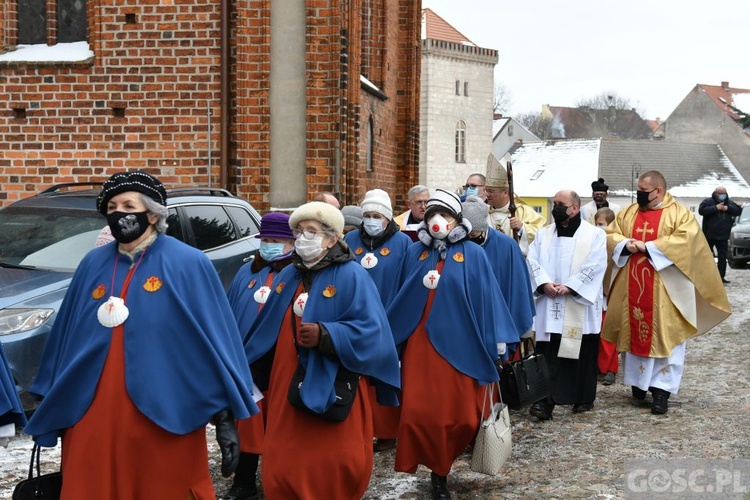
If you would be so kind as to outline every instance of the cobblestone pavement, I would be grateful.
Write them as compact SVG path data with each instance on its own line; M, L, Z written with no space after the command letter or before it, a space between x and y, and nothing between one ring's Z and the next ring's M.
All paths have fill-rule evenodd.
M553 421L539 422L525 412L511 412L513 439L513 455L497 476L491 477L469 471L469 454L459 457L449 477L449 486L455 499L594 498L598 499L621 498L625 497L625 462L630 460L680 458L730 460L750 457L750 366L747 360L750 349L750 270L729 270L727 289L734 313L729 319L708 333L689 342L685 371L680 392L670 398L670 411L664 416L651 415L649 406L650 396L643 405L634 405L629 388L622 385L622 373L614 386L599 385L594 412L572 414L569 407L556 407ZM394 451L376 453L371 482L364 499L403 498L401 499L429 498L429 470L422 468L414 475L393 472ZM0 449L0 498L11 498L12 486L27 474L31 445L30 438L23 436L12 441L8 449ZM227 490L231 482L218 475L220 455L209 428L211 470L218 494ZM59 461L59 447L43 454L43 470L52 470Z

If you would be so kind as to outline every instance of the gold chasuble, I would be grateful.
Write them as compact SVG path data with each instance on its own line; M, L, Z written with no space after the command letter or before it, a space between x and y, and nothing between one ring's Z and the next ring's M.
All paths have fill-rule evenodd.
M699 225L693 214L667 192L661 206L641 213L635 203L621 211L607 229L609 256L617 244L628 237L652 243L674 264L657 272L643 253L633 254L622 268L614 268L608 294L608 308L601 338L616 343L618 351L648 357L667 358L674 347L684 342L689 338L706 332L729 316L731 309L711 252Z

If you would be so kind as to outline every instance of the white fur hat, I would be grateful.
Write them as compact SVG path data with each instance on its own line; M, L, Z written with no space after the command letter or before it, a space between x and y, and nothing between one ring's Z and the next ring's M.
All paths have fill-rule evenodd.
M313 201L300 206L291 215L289 222L290 228L294 230L301 221L308 220L314 220L331 228L337 235L342 235L344 227L344 217L340 210L328 203Z
M365 212L371 211L379 213L389 220L392 220L393 216L391 201L387 192L381 189L374 189L367 192L364 199L361 204L362 211Z

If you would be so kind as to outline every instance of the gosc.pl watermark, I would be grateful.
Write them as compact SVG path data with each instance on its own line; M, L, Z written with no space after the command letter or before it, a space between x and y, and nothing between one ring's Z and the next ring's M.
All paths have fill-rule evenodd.
M625 465L625 498L630 499L736 499L750 499L750 460L746 459L727 460L709 459L645 459L628 461Z

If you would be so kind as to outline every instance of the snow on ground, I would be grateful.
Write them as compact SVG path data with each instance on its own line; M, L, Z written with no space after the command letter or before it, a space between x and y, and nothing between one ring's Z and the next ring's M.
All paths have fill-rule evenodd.
M750 457L750 369L746 354L750 349L750 271L728 269L727 277L731 282L726 288L734 311L729 319L708 333L689 342L686 366L680 393L671 397L669 414L661 416L651 415L648 403L634 404L628 387L622 386L621 373L615 386L599 386L595 411L582 414L572 414L569 407L556 407L553 421L539 422L525 411L511 412L513 427L513 455L497 476L490 477L470 471L468 453L458 458L449 477L449 486L456 499L592 498L597 499L623 498L625 494L625 461L647 458L664 459L674 458L728 460ZM421 466L415 475L393 472L394 454L393 450L375 454L372 478L364 499L416 499L429 497L429 471ZM11 442L7 449L0 448L0 499L10 499L14 485L26 476L32 443L28 436L22 435ZM209 426L208 433L210 467L217 494L225 493L232 481L220 477L218 470L220 458L213 431ZM43 449L42 472L54 471L60 459L60 449Z

